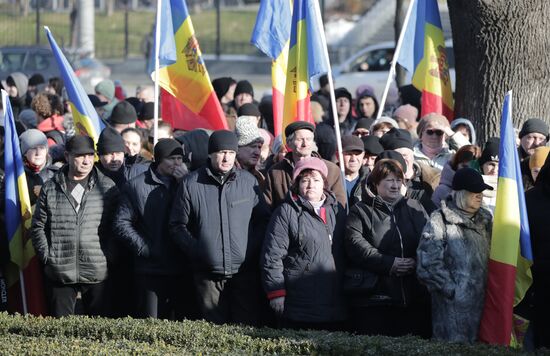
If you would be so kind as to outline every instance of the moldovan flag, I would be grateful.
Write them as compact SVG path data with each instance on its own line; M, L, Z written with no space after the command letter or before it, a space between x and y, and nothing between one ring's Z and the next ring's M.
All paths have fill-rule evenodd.
M530 268L533 260L530 239L530 235L519 158L515 143L515 135L512 120L512 96L510 91L505 97L501 123L501 137L499 153L499 170L497 196L493 225L485 305L481 322L479 336L480 341L493 344L510 345L515 339L513 335L513 308L522 300L531 284L532 280Z
M275 137L283 132L283 118L284 102L288 57L291 30L292 0L262 0L260 4L255 26L252 34L251 43L273 60L272 65L272 94L274 129Z
M203 128L215 130L228 128L224 114L211 83L194 31L187 7L184 0L162 0L161 8L160 35L160 50L159 55L160 69L158 75L159 86L164 89L161 94L162 100L162 114L163 120L169 122L174 128L188 130ZM155 79L154 71L151 78Z
M5 134L4 147L5 195L5 229L8 241L10 260L6 269L6 279L8 287L8 305L10 310L37 315L46 315L46 306L41 269L30 238L28 234L31 226L32 216L31 206L25 172L12 110L7 93L2 89L2 100L4 111L4 120Z
M283 123L283 128L295 121L307 121L313 123L310 105L310 95L312 87L312 78L329 71L329 63L325 55L326 49L323 45L322 21L320 17L320 12L317 0L294 0L289 48L285 93Z
M406 28L402 46L398 59L399 64L412 74L412 84L422 93L421 116L434 112L444 115L450 121L454 118L452 89L443 33L437 0L414 0L411 16Z
M74 73L72 68L56 42L48 27L45 26L44 28L53 53L66 89L72 112L75 128L78 134L86 135L92 138L96 144L101 132L105 127L105 125L95 110L79 80Z

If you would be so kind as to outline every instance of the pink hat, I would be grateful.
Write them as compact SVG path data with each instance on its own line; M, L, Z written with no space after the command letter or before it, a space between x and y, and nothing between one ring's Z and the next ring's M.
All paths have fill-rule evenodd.
M410 122L416 122L416 120L418 116L418 109L410 104L400 106L394 111L393 116L394 118L398 117L406 120Z
M296 163L293 173L293 181L295 181L298 176L302 171L306 169L310 169L318 171L327 180L328 173L328 169L324 161L318 158L314 157L309 157L301 160Z

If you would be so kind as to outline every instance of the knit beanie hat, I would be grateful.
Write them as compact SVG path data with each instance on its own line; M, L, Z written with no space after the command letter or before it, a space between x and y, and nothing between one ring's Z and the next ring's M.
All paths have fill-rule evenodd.
M113 109L111 116L109 120L112 124L128 124L136 122L137 118L137 114L136 111L132 105L126 101L122 101L115 105Z
M237 137L238 141L238 146L245 146L254 142L258 141L262 143L264 141L255 122L256 118L253 116L239 116L236 121L235 133Z
M83 135L75 135L68 140L65 147L66 152L76 155L83 154L95 154L95 147L93 139L91 137Z
M379 138L373 135L369 135L367 136L360 137L364 144L365 152L365 153L370 156L377 156L385 150L379 142Z
M173 155L179 155L183 156L184 152L181 143L174 139L168 138L163 138L165 139L160 139L157 143L154 148L154 159L156 163L160 163L163 159L169 157Z
M24 154L30 149L34 148L38 146L44 146L48 147L48 143L46 135L42 131L35 129L29 129L24 132L19 136L21 151L22 154Z
M231 84L236 83L234 79L230 77L219 77L221 78L217 78L212 81L212 85L217 96L219 100L227 93L231 85Z
M252 116L256 117L261 116L261 113L257 105L256 105L252 103L247 103L243 105L237 110L237 115L238 117L243 116Z
M401 154L399 152L391 150L385 150L379 154L375 160L375 164L382 159L391 159L396 161L400 164L404 174L406 174L407 170L407 165L405 160Z
M326 180L328 175L328 169L325 163L322 159L315 157L310 157L299 160L296 164L294 168L292 177L294 182L301 172L306 169L312 169L318 171Z
M498 138L493 138L489 140L488 140L486 144L478 161L480 167L487 162L495 161L498 162L499 160L499 153L500 139Z
M31 109L23 109L19 114L18 118L20 122L24 124L27 128L36 128L37 124L37 120L38 120L36 112Z
M237 83L234 94L235 98L238 94L247 93L254 97L254 93L253 88L250 82L246 80L242 80Z
M392 128L387 132L380 138L380 143L384 148L386 150L394 150L400 148L404 148L413 149L413 144L411 136L409 132L405 130L401 129Z
M44 84L45 82L45 80L42 74L38 73L34 73L29 79L28 85L31 86L36 86L40 84Z
M370 130L370 128L374 122L376 120L372 118L363 118L359 120L358 120L356 125L355 128L356 129L365 129Z
M546 136L548 141L549 131L550 131L548 126L547 123L540 119L536 118L531 118L524 122L524 123L519 134L519 138L521 138L526 135L532 133L538 133L542 134Z
M144 105L143 101L142 101L136 97L127 97L129 98L125 98L124 100L131 104L134 108L137 114L138 118L142 119L141 118L141 117Z
M532 169L536 167L538 167L539 168L543 166L550 151L550 147L536 147L534 154L530 156L529 161L529 168Z
M103 155L116 152L125 152L125 147L124 142L120 134L114 129L110 127L106 127L101 133L98 140L97 145L97 149L98 155Z
M88 97L91 103L94 108L99 108L104 106L107 105L107 102L101 101L98 96L93 94L89 94Z
M115 85L113 81L106 79L97 84L94 89L97 94L100 94L110 100L113 100L115 96Z
M395 118L400 118L404 119L409 122L416 122L418 115L418 109L410 104L405 104L407 105L402 105L400 106L394 111L393 116Z
M225 150L229 150L237 152L238 150L238 140L236 136L232 131L224 130L213 131L209 139L208 148L208 154Z
M138 118L142 121L150 120L154 119L154 104L153 102L143 103L142 109Z

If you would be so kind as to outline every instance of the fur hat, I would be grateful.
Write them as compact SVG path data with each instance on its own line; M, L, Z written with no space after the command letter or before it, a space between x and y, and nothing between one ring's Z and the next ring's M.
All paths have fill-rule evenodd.
M238 141L238 146L245 146L257 141L263 143L264 140L260 133L258 128L255 122L256 118L253 116L239 116L236 121L235 133L237 137Z

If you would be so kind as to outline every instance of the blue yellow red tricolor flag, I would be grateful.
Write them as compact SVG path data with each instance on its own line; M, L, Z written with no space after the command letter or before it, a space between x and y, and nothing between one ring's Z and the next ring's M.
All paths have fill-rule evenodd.
M292 7L293 5L292 0L262 0L259 9L251 39L251 43L266 55L272 59L272 93L274 128L275 137L282 133L283 123L284 101L286 81L288 57L291 29Z
M444 115L450 121L454 118L452 89L444 38L437 0L412 0L414 2L409 21L405 30L402 47L398 57L398 63L412 74L412 83L422 94L422 101L421 116L434 112Z
M5 226L9 249L10 260L7 267L6 279L8 287L8 303L11 311L28 312L35 315L46 315L45 297L43 287L42 275L32 243L28 235L32 219L32 211L25 172L13 114L7 93L2 89L2 102L4 110L4 126L5 130L4 147L5 197Z
M97 113L90 101L84 89L75 74L70 64L57 44L48 27L44 27L45 31L64 83L70 104L74 122L75 128L78 134L90 136L96 144L99 136L105 125Z
M525 295L532 282L531 267L533 259L531 247L528 220L518 153L515 142L515 134L512 122L512 95L510 91L505 97L501 123L501 136L499 154L499 170L497 196L493 225L487 286L485 300L485 305L478 338L485 343L509 345L515 340L513 333L513 307L519 303Z
M160 50L159 54L160 68L158 75L158 82L163 91L161 95L162 99L162 118L175 128L189 130L197 128L218 129L227 129L227 123L223 111L213 88L203 59L186 4L184 0L162 0L161 8L160 35ZM151 75L155 79L155 72Z

